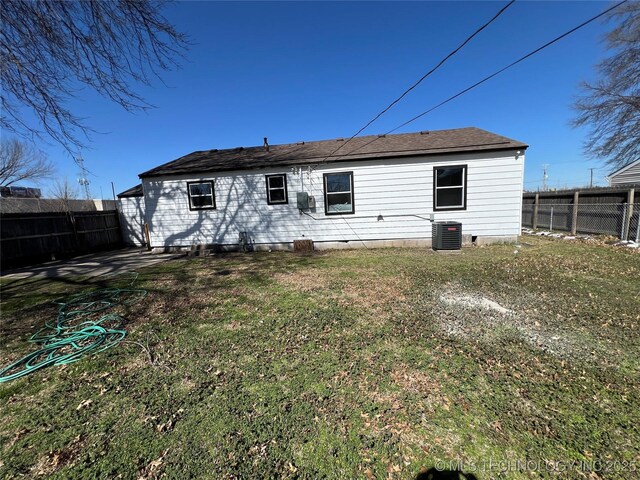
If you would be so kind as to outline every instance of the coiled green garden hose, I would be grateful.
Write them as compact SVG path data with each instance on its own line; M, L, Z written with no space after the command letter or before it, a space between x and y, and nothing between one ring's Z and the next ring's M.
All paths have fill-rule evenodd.
M94 354L112 347L117 344L127 335L123 327L126 320L119 315L111 313L102 314L97 320L91 319L118 305L131 305L148 295L146 290L127 288L105 288L71 296L67 299L55 301L59 306L55 322L45 322L45 327L34 333L28 341L40 345L39 349L0 369L0 383L19 378L51 365L65 365L76 361L90 353ZM137 280L138 274L135 272L131 285Z

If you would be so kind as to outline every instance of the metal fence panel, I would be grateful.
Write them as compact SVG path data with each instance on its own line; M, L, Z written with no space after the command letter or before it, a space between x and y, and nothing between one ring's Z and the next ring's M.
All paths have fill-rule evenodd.
M573 206L569 204L559 204L555 205L538 205L538 228L543 228L553 230L565 231L570 232L572 224L572 216Z
M553 204L523 205L522 216L522 226L531 228L535 225L540 229L563 232L574 232L579 234L610 235L618 237L624 240L636 240L640 234L640 205L623 203L602 203L566 204ZM537 222L535 217L537 208Z
M608 235L613 235L623 238L623 229L624 215L626 208L625 204L591 204L589 205L579 205L577 226L580 233Z
M522 211L522 226L526 227L533 228L534 208L534 204L523 204Z

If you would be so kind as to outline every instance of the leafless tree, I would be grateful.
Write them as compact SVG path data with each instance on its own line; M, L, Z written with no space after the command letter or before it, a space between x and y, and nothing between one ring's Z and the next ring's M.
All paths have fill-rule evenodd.
M83 145L92 130L68 108L68 100L76 95L86 85L130 112L151 107L133 88L134 84L149 85L161 72L175 68L188 45L187 37L176 30L160 13L164 2L149 0L102 0L80 1L48 0L11 0L3 3L0 9L0 74L2 83L0 127L26 138L43 137L45 133L61 144L71 153L76 153ZM29 122L25 116L25 107L34 113L40 125Z
M15 139L7 140L3 139L0 143L0 186L9 186L27 180L36 182L43 179L51 177L54 172L54 167L38 149L26 143Z
M53 199L59 201L60 209L64 211L71 211L69 200L74 200L79 198L79 194L78 187L72 182L70 182L66 177L63 179L59 179L54 183L49 192L49 196Z
M612 167L617 168L640 158L640 2L631 1L612 11L609 20L616 22L616 26L606 36L607 47L614 52L597 66L601 78L593 84L583 83L585 94L575 102L574 107L578 113L573 126L590 126L589 136L585 144L585 150L589 156L605 159Z

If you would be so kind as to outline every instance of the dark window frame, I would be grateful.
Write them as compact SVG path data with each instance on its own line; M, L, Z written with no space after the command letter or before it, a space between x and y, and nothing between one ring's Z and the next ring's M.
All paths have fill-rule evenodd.
M215 188L213 180L204 180L202 181L195 181L187 182L188 203L190 212L191 211L212 210L216 210ZM212 206L198 207L192 207L191 197L192 198L190 186L196 184L204 184L209 183L211 187Z
M279 205L288 204L288 197L287 176L286 172L281 174L275 174L265 175L265 180L267 199L267 205ZM279 190L282 188L270 188L269 179L276 177L283 177L284 201L271 201L270 190Z
M346 171L342 172L323 173L324 203L325 215L346 215L355 214L355 204L354 181L354 176L353 171ZM331 212L328 210L327 193L327 177L334 175L344 175L349 173L350 177L350 183L351 205L352 206L351 211L337 211ZM339 192L342 193L347 193L345 192Z
M467 185L468 167L466 163L462 165L449 165L433 166L433 211L462 211L467 209ZM451 187L449 188L463 188L463 206L441 207L437 207L437 173L438 169L451 169L454 168L463 168L463 182L461 186Z

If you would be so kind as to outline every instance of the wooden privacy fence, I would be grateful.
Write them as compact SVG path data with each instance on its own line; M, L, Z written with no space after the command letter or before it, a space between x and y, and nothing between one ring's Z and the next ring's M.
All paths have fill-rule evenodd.
M112 248L122 245L122 238L117 210L93 212L63 212L3 214L0 218L0 244L2 269L86 253Z
M613 235L625 240L633 240L638 241L640 237L640 199L635 194L635 187L627 190L617 189L602 189L595 191L550 192L525 194L523 199L522 216L522 223L523 227L580 234Z

